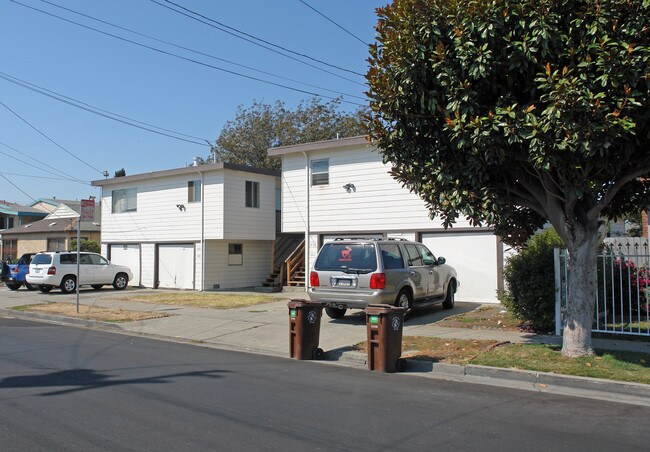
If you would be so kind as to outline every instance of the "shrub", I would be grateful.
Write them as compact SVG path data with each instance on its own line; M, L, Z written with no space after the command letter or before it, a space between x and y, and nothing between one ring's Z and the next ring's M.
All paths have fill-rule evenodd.
M82 240L81 243L80 251L99 253L101 249L99 244L95 241L91 240ZM77 251L77 243L76 239L71 239L70 244L69 251Z
M509 259L505 268L504 273L507 289L500 294L501 301L516 318L528 322L535 331L547 332L554 330L554 307L555 303L554 280L554 267L553 250L564 246L561 239L553 229L547 229L530 238L520 252Z

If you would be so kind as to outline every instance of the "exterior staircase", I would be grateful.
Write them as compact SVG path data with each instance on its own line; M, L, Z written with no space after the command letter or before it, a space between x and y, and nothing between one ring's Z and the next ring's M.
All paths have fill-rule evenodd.
M273 245L272 260L272 265L273 271L262 284L263 287L272 290L281 291L284 286L305 286L305 255L304 236L301 234L279 234Z

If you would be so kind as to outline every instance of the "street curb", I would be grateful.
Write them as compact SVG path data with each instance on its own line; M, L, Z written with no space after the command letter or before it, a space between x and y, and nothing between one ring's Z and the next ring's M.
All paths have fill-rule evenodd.
M435 378L464 381L501 386L503 382L524 383L538 389L549 387L564 388L594 393L610 394L647 399L650 405L650 385L640 383L620 382L610 380L533 371L474 365L464 366L410 358L405 358L407 365L404 374L428 374ZM0 308L0 316L39 321L60 325L69 325L156 339L227 349L235 351L282 357L264 350L255 350L248 348L224 347L209 342L188 340L184 338L145 333L136 333L123 329L120 325L115 323L73 318L48 314L34 313ZM326 351L321 362L344 363L358 367L367 367L367 355L354 350L350 346Z

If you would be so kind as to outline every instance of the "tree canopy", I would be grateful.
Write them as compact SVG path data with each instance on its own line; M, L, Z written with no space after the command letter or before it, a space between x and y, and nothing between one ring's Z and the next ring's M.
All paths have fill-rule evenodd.
M570 285L575 302L569 310L565 330L565 354L577 355L591 352L590 333L595 272L586 267L595 263L600 220L628 214L648 205L650 189L650 108L650 0L398 0L378 10L377 43L371 46L368 75L371 116L369 132L393 170L393 176L424 198L433 215L440 215L446 226L451 226L460 215L468 217L474 224L492 226L507 243L520 244L547 221L551 222L569 250L573 264ZM566 335L573 336L572 351L567 346Z
M215 143L212 150L218 161L275 169L279 169L280 163L279 159L269 157L267 153L269 148L332 139L338 137L350 137L364 134L362 109L347 113L339 111L340 102L336 100L324 103L318 97L301 101L294 111L288 109L283 102L279 101L272 105L256 101L249 107L240 106L234 119L226 123Z

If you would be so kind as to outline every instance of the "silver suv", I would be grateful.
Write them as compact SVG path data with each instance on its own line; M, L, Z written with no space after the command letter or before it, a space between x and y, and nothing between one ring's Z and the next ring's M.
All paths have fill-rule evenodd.
M459 284L456 272L452 267L446 264L444 256L436 258L424 244L401 239L337 239L324 245L319 252L310 275L309 298L313 301L326 302L326 314L332 318L342 318L348 308L362 309L371 304L385 304L403 307L409 310L417 306L429 305L439 303L446 309L453 309L456 290Z
M42 252L35 255L30 264L26 280L29 284L36 285L41 292L50 292L54 287L59 287L62 292L67 293L75 292L77 288L77 252L57 252ZM114 264L97 253L81 252L79 262L79 271L80 275L79 282L80 286L89 285L97 290L110 283L116 290L121 290L127 287L128 283L133 277L131 270L127 267Z

